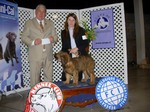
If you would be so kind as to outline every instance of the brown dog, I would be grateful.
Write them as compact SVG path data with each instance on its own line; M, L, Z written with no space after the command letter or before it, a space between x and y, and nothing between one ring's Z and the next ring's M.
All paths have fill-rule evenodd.
M65 84L69 84L71 79L71 76L73 76L73 83L74 85L78 85L78 73L81 71L83 71L84 75L84 79L82 79L82 82L86 82L89 77L90 77L90 84L95 84L95 78L94 69L95 63L92 57L88 55L86 56L80 56L75 58L71 58L69 54L65 52L61 51L59 52L54 55L56 59L62 63L62 66L65 72L66 76L66 81L64 81Z

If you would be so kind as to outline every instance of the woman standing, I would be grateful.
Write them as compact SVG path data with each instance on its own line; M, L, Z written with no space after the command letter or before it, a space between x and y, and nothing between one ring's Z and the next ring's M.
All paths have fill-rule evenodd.
M76 15L73 13L69 13L66 18L66 20L64 26L64 30L61 31L62 48L62 51L67 52L72 58L76 57L76 54L79 53L79 55L88 55L88 51L87 53L86 49L89 45L89 43L90 41L86 38L85 33L85 29L80 26L79 25L78 19ZM65 81L66 79L65 74L63 71L62 76L62 81ZM79 75L79 81L81 81L82 77L82 72L80 72Z

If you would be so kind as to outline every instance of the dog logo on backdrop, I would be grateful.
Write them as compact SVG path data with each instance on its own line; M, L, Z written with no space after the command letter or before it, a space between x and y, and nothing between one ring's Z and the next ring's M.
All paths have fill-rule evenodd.
M59 108L61 105L63 99L61 90L60 89L58 86L52 83L48 82L43 82L36 84L30 91L28 98L28 101L30 105L30 107L29 105L25 107L29 107L24 110L26 111L24 112L58 112Z
M54 58L55 56L56 60L60 61L62 64L62 66L66 75L66 81L64 81L65 84L69 84L72 76L73 76L73 83L74 85L78 85L78 73L81 71L83 71L84 75L84 79L82 79L82 82L86 82L90 77L90 84L95 84L95 76L94 71L95 63L93 59L90 55L82 56L84 55L79 55L79 57L71 58L69 54L65 52L61 51L57 52L59 53L55 53Z
M101 30L105 30L109 25L109 22L107 18L103 16L100 16L97 21L96 26L98 28Z
M17 70L13 70L10 76L9 77L8 72L4 72L3 79L3 81L1 83L1 91L3 92L7 91L7 87L10 86L10 90L14 90L16 85L17 86L19 87L17 88L21 88L22 87L21 83L22 84L21 80L22 82L22 72L17 73Z
M0 44L0 60L4 59L3 58L3 50L1 42ZM0 39L0 43L3 38L2 36Z
M13 57L16 61L16 63L19 63L18 58L16 52L16 46L15 41L17 37L17 35L13 32L9 32L6 34L6 38L8 39L6 47L4 54L4 58L8 64L10 59L11 61L12 66L14 66Z
M126 104L128 96L128 91L126 86L122 80L121 79L114 76L107 76L109 77L105 77L100 80L96 86L96 93L95 91L96 97L100 105L106 109L111 110L116 110L121 108Z

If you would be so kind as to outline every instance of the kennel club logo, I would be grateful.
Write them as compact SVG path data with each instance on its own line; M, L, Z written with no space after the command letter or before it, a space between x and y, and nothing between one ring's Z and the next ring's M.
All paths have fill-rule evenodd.
M113 76L109 76L109 77L102 78L98 83L96 87L96 97L100 105L105 108L109 110L116 110L121 108L126 104L128 96L128 92L126 86L122 80L118 78Z
M28 112L58 112L60 106L61 106L63 98L62 93L59 87L56 85L52 83L48 82L43 82L39 83L33 87L30 91L28 99L30 105L30 109L29 107Z

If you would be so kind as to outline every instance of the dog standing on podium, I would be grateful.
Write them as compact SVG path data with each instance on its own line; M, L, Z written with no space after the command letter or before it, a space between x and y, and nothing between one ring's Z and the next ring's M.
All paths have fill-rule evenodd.
M61 51L57 52L59 53L55 53L54 58L55 56L56 60L60 61L62 64L62 66L65 72L66 76L66 81L64 81L65 84L69 84L72 76L73 76L73 83L74 85L78 85L78 73L81 71L83 71L84 75L84 79L82 79L82 82L86 82L88 79L89 77L90 79L90 84L95 84L95 76L94 71L95 63L93 59L90 55L82 56L84 55L80 56L80 55L77 57L73 58L72 59L68 53Z

